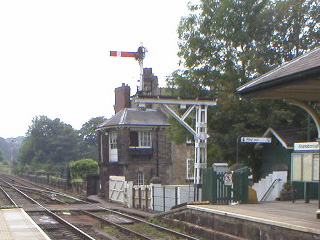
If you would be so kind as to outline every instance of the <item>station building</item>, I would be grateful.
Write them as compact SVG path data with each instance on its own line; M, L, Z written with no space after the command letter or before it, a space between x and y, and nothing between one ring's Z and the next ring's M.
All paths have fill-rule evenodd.
M99 158L100 180L101 187L100 192L102 196L106 197L108 193L108 184L110 176L125 176L126 181L132 181L134 185L147 185L152 182L166 184L184 184L193 182L193 175L192 170L193 162L191 158L194 153L194 145L189 143L179 144L175 144L168 136L167 131L170 126L168 122L168 115L156 104L147 104L139 106L131 101L130 91L130 87L123 83L121 87L115 89L115 114L109 119L99 126L97 130L99 146ZM158 86L158 78L152 73L152 69L148 68L143 69L144 86L143 95L158 96L162 94Z
M289 104L299 107L306 111L312 119L317 129L317 137L310 141L318 146L314 154L300 152L299 154L292 154L290 168L291 166L291 178L292 182L297 180L302 183L306 183L310 182L319 183L320 174L319 167L319 155L320 133L320 115L317 108L318 104L310 104L311 102L315 103L319 103L320 99L320 46L290 61L285 63L277 68L243 85L236 90L243 97L254 99L283 99ZM317 193L319 201L317 214L317 218L320 218L320 190L319 188ZM298 143L299 139L294 139L294 143Z

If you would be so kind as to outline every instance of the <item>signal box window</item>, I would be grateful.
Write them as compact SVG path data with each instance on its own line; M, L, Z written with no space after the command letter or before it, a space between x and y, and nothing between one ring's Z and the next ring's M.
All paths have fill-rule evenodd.
M152 143L151 132L149 131L130 131L130 146L133 147L152 147Z

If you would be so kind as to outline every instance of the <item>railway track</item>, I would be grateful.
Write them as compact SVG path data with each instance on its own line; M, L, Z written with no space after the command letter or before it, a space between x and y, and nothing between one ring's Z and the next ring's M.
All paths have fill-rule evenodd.
M53 239L123 239L180 239L178 240L189 239L196 240L198 238L149 222L145 220L122 212L109 209L103 207L74 197L47 187L26 181L7 175L5 176L6 180L2 179L2 175L0 173L0 180L7 183L11 187L4 187L7 189L9 188L14 189L31 201L45 210L45 214L37 212L29 213L38 225ZM68 206L73 206L73 203L83 203L83 206L88 205L99 210L94 212L83 210L81 206L76 210L63 210L54 212L50 210L27 195L26 192L34 194L38 194L47 196L47 202L54 201L58 204L64 204L64 209L68 209ZM59 197L70 200L66 202ZM14 182L14 185L9 183L9 181ZM55 199L50 198L54 195ZM67 227L62 228L59 225Z
M5 191L2 187L2 191L16 208L20 205L16 202L17 198L20 202L20 200L22 198L18 198L15 194L14 196L12 189L13 190L17 192L22 196L23 196L31 202L38 205L44 210L45 210L44 218L49 219L54 219L55 221L51 221L51 223L56 224L58 224L56 229L59 231L55 231L54 236L55 237L59 236L61 238L53 238L56 239L85 239L92 240L96 238L92 237L74 225L60 217L60 216L49 210L49 209L42 205L31 197L8 182L1 178L0 179L3 183L8 185L7 189L10 189L10 191ZM46 232L47 229L42 229ZM48 236L52 235L49 232Z

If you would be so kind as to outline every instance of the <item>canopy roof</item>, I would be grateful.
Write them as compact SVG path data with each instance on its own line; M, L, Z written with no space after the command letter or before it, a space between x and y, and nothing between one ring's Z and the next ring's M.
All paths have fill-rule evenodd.
M244 97L251 98L278 99L294 99L302 101L320 101L320 48L317 48L304 54L261 76L251 81L237 89L237 92Z

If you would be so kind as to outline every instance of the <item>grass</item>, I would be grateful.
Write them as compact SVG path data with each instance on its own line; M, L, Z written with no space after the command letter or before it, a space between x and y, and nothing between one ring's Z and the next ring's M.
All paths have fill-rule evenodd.
M104 228L103 226L103 231L111 236L112 236L120 240L123 239L128 239L127 236L118 229L116 227L110 226L105 226ZM138 240L138 238L131 238L132 240L136 240L136 239Z

